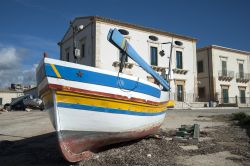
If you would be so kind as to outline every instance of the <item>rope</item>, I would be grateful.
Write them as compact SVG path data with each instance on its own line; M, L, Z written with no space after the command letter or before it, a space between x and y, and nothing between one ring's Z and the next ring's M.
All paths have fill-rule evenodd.
M129 92L133 91L138 87L139 83L139 77L137 77L137 79L136 83L134 87L130 89L126 89L122 87L120 75L120 72L118 72L118 77L117 78L118 82L117 80L119 88L119 89L123 91L124 92Z
M120 58L120 67L118 73L117 80L120 91L121 90L124 92L129 92L134 91L138 86L139 82L139 78L138 76L137 81L134 87L130 89L128 89L124 90L126 89L122 87L121 78L120 77L120 73L121 73L123 68L125 65L124 55L125 56L127 55L123 53L121 57Z

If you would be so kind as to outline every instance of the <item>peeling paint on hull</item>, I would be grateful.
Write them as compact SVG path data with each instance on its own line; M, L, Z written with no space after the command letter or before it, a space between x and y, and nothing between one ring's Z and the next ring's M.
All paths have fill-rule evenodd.
M98 132L84 132L66 131L62 131L58 132L59 146L60 144L61 151L65 159L71 162L75 162L86 159L92 156L95 151L99 148L108 145L123 142L132 140L142 138L157 131L158 130L160 126L156 126L151 128L139 131L135 131L120 133Z

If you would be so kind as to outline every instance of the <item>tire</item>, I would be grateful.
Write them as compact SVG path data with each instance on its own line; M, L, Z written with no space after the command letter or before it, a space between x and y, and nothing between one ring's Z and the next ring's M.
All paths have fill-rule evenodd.
M7 110L7 107L11 106L9 105L11 104L7 103L4 105L4 109Z
M6 106L6 110L8 111L12 111L12 109L10 105L8 106Z

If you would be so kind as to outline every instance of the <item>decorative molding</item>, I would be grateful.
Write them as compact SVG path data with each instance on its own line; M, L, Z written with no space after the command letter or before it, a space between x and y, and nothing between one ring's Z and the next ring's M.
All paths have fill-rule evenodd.
M177 74L185 74L183 75L187 74L188 70L175 68L176 69L172 69L173 72Z
M134 65L134 63L126 62L125 63L124 67L130 69L132 69ZM114 61L112 65L112 66L117 67L119 67L120 63L119 61Z
M247 86L238 86L238 89L241 90L246 90Z
M239 58L235 59L238 61L236 62L240 62L244 63L245 60L243 59L237 59Z
M147 40L148 43L160 45L161 43L157 41Z
M222 60L226 60L227 62L228 58L228 57L220 55L219 58Z
M162 72L166 71L166 67L162 67L151 65L151 68L156 71L158 72Z
M220 84L221 88L227 88L227 89L232 85L224 84Z
M173 45L174 50L175 49L179 49L184 50L185 47L183 46Z

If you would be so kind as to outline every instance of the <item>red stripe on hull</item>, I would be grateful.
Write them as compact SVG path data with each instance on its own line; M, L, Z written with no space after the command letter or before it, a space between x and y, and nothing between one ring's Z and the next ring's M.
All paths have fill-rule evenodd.
M63 91L73 92L77 93L93 95L104 97L108 97L118 99L129 101L131 101L141 103L149 104L154 105L159 105L167 103L165 102L156 102L147 100L147 101L143 99L135 98L134 97L130 98L124 96L112 94L101 92L87 90L76 88L65 86L53 84L49 84L48 87L48 88ZM42 91L44 91L43 89Z
M64 158L70 162L76 162L82 160L84 160L92 156L93 153L90 151L93 151L97 149L106 145L122 142L128 141L140 138L142 138L158 130L160 126L161 125L140 131L127 132L119 133L99 133L97 132L93 134L84 134L84 132L78 132L81 134L75 134L74 131L65 131L60 131L58 134L60 148Z

